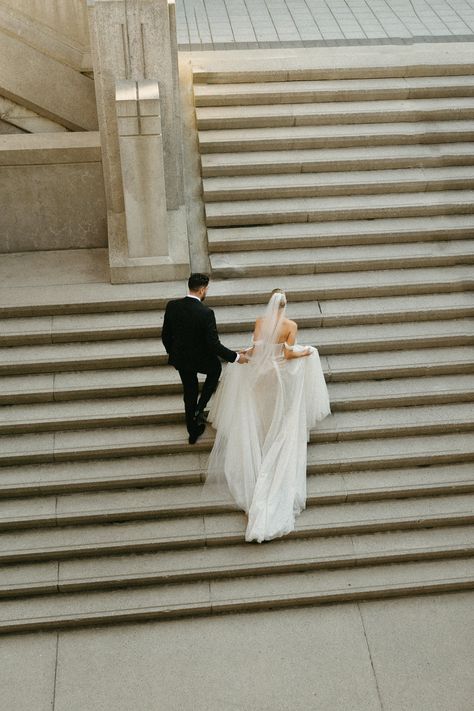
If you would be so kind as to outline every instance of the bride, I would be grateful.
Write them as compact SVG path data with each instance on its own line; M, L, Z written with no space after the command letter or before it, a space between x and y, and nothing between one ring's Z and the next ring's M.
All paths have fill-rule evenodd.
M208 474L204 488L204 492L217 491L221 497L230 495L237 505L247 513L248 519L245 540L261 542L285 535L295 528L295 517L306 507L306 473L308 432L317 422L330 414L329 397L317 350L312 347L304 347L296 344L297 324L286 317L286 296L282 290L276 288L271 294L264 316L256 320L252 346L245 351L250 360L246 368L229 365L211 402L208 420L216 430L215 442L209 459Z

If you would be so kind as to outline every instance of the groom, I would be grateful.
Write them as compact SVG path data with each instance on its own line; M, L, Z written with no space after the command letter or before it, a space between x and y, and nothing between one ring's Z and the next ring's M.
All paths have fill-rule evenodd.
M207 293L210 278L206 274L192 273L188 281L188 294L185 298L171 301L167 304L162 331L162 340L169 357L169 363L178 370L183 385L186 422L190 444L194 444L205 429L204 410L218 383L222 368L219 357L229 362L247 363L248 359L245 355L228 349L219 340L214 312L203 303ZM200 397L199 396L197 372L207 375Z

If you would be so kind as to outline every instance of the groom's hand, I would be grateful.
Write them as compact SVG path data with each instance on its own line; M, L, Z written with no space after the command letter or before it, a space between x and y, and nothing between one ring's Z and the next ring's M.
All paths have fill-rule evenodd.
M237 362L240 364L245 364L249 362L249 359L245 352L246 351L243 351L239 352L239 357Z

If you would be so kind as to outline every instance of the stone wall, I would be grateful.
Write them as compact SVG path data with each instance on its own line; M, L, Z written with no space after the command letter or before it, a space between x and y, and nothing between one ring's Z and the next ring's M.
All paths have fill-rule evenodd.
M18 252L40 250L107 247L107 221L99 135L95 132L67 133L0 136L0 193L2 197L2 208L0 212L0 252Z
M38 25L48 28L70 42L86 48L89 43L86 0L1 0L0 4L18 13Z

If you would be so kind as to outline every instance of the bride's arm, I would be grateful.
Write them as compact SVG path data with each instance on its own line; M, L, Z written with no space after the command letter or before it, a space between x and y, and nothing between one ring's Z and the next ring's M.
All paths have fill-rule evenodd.
M291 359L304 357L309 356L312 352L310 348L299 351L294 350L294 346L296 342L297 330L297 323L292 323L289 333L284 344L284 355L285 359Z
M255 323L252 339L253 345L244 351L247 356L251 357L253 353L255 346L254 344L258 341L260 337L261 324L261 320L262 319L258 318Z

